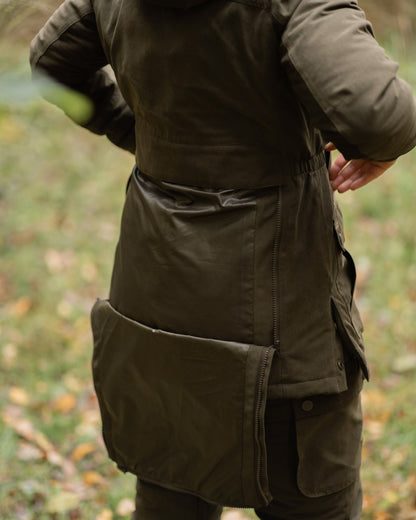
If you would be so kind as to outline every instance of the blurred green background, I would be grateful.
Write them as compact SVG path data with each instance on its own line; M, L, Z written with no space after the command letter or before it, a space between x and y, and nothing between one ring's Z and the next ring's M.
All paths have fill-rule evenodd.
M0 463L0 518L5 520L82 519L107 520L129 518L132 507L134 477L120 474L107 458L100 436L100 421L90 376L91 337L88 312L96 297L107 295L126 182L133 163L133 157L70 122L61 111L39 99L29 79L28 43L60 1L0 0ZM416 520L416 247L415 151L400 159L392 171L363 190L338 196L344 214L349 248L356 259L358 273L357 298L366 326L367 351L372 368L372 381L364 390L364 410L366 419L362 477L364 486L364 520ZM416 4L413 0L361 0L360 5L366 10L378 38L392 58L400 62L400 73L416 88L415 45ZM83 111L82 101L66 96L66 104L76 111ZM254 518L252 511L227 512L228 518Z

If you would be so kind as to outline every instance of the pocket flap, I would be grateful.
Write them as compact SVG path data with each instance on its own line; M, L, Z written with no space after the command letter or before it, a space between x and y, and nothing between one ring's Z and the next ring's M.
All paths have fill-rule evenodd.
M271 499L267 483L264 429L264 417L267 384L274 348L182 335L150 328L126 317L115 310L108 301L98 300L93 308L91 317L94 338L93 377L102 415L104 439L110 456L122 470L134 473L142 479L176 490L188 492L210 501L232 506L255 507L267 504Z

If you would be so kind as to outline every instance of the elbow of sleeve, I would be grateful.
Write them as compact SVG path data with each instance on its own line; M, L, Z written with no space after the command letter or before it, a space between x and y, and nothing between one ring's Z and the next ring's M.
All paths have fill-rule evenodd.
M351 145L351 150L347 154L350 159L362 158L377 161L387 161L394 160L408 152L416 145L416 106L410 86L404 84L392 94L391 92L380 98L378 103L368 99L362 103L360 109L345 111L352 118L338 119L337 130L344 140Z
M416 146L416 106L412 97L408 103L403 103L401 107L398 106L381 118L375 118L374 125L372 125L372 132L364 142L360 149L368 159L382 161L394 160L408 152Z

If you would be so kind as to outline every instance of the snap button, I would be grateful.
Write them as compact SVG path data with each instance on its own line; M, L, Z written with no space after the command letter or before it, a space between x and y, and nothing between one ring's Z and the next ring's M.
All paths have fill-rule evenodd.
M308 412L312 410L314 406L313 402L310 400L306 400L302 403L301 407L303 411Z
M338 360L337 365L340 370L344 370L344 362L342 360Z

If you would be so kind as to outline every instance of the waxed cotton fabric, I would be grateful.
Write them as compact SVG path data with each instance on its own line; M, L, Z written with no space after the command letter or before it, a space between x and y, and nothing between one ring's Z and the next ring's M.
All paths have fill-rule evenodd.
M298 458L297 475L297 483L301 493L310 498L322 497L336 493L354 484L359 477L359 471L361 460L362 434L362 425L363 421L360 394L363 383L362 373L358 368L357 360L348 357L346 369L349 377L348 390L339 394L324 396L312 396L308 399L296 400L293 407L295 419Z
M269 485L273 500L269 505L256 509L257 517L266 520L278 519L295 520L302 518L318 518L328 520L359 520L362 506L362 497L359 473L361 446L362 416L360 402L360 391L362 387L362 376L356 362L349 360L347 368L350 389L337 395L323 396L310 396L306 399L296 400L267 400L265 417L265 431L267 448ZM177 520L214 520L220 519L222 508L184 493L176 493L143 481L137 481L136 511L131 520L161 520L168 517Z
M344 351L349 350L361 360L363 371L367 373L361 335L354 344L349 335L355 330L350 306L354 281L344 269L343 255L334 232L334 220L338 211L328 181L326 165L314 171L296 176L287 187L252 190L227 190L200 188L157 181L134 169L128 187L111 283L110 300L113 306L124 315L149 326L195 336L244 342L267 346L274 344L274 334L280 340L269 378L269 397L293 398L322 393L337 393L347 390L346 374L343 367ZM340 342L337 338L332 299L338 301L340 280L348 302L339 307L340 316L349 326Z
M129 471L146 480L180 491L189 491L204 499L229 506L249 507L267 504L272 499L268 488L264 420L268 380L274 349L253 345L180 335L147 327L118 313L108 301L98 300L92 310L92 325L94 337L93 377L103 419L103 436L110 456L123 471Z

